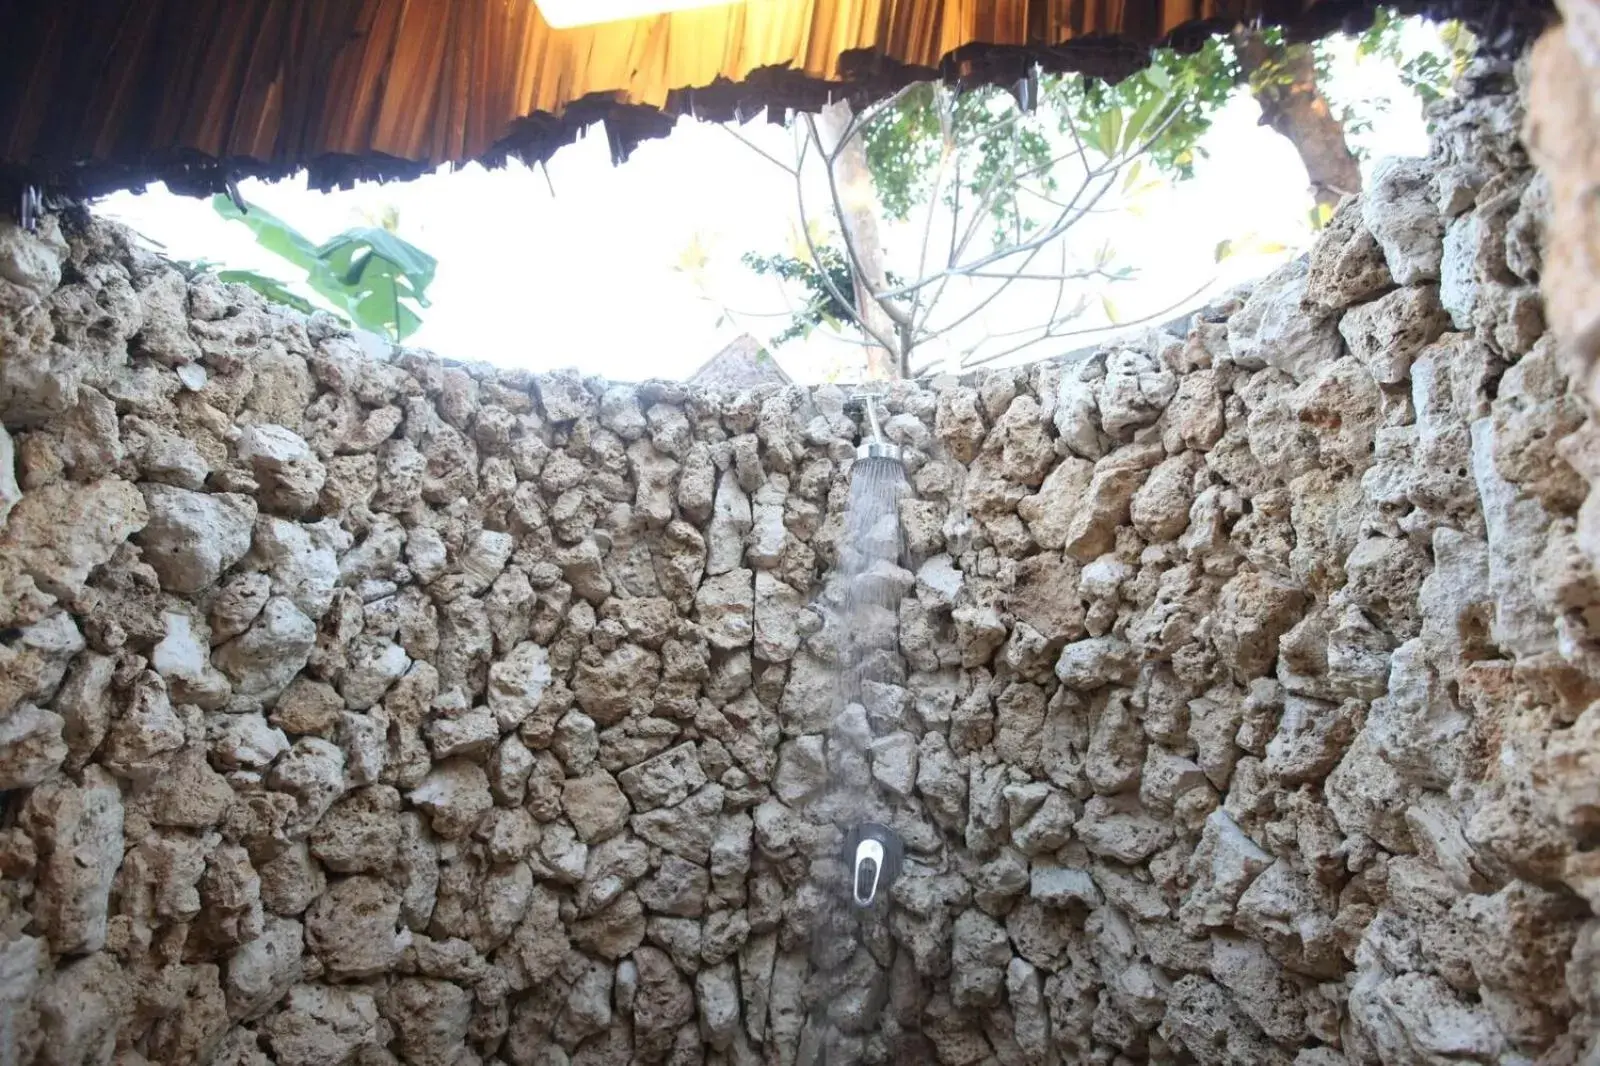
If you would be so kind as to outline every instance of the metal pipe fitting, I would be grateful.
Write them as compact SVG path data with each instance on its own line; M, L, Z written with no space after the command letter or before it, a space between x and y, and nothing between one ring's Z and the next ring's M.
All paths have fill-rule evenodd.
M869 393L863 396L865 410L870 436L857 447L857 459L885 458L898 462L902 461L902 448L887 441L883 436L877 415L875 397Z

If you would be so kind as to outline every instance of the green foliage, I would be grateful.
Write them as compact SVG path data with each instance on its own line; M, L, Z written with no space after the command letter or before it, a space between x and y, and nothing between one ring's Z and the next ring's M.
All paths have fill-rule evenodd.
M854 277L845 251L831 245L819 244L816 249L816 261L789 255L764 256L748 251L740 260L759 276L774 277L787 282L798 282L804 293L803 307L796 310L789 325L771 340L774 347L804 338L819 326L839 327L854 320L853 306L843 304L834 296L835 291L850 301L854 292ZM903 281L890 272L886 279L891 286L901 285Z
M898 221L907 220L913 208L924 201L947 143L942 131L938 107L939 88L931 82L913 87L889 113L867 127L863 135L864 148L881 209L887 218Z
M859 130L877 202L885 221L904 223L942 206L963 226L986 215L993 228L994 249L1026 245L1028 236L1042 234L1041 203L1050 217L1079 200L1059 188L1085 180L1085 170L1111 163L1093 176L1121 168L1122 210L1133 211L1152 170L1178 181L1191 178L1204 151L1200 142L1231 97L1243 88L1264 102L1290 88L1310 57L1320 87L1326 88L1330 51L1324 44L1288 43L1279 30L1264 28L1236 38L1215 37L1188 54L1157 49L1145 69L1115 84L1078 76L1040 77L1033 111L1024 112L1008 91L988 86L957 91L933 82L911 88ZM785 255L746 254L742 261L758 274L796 284L805 303L774 343L781 344L806 336L819 325L852 325L855 290L846 251L817 240L816 258L796 249ZM1444 50L1417 49L1402 35L1407 23L1388 7L1379 11L1373 28L1357 40L1357 53L1393 64L1405 85L1426 104L1440 98L1463 69L1475 43L1457 23L1440 28ZM1339 111L1347 140L1366 131L1380 107L1371 101ZM1257 237L1219 244L1217 261L1263 244ZM951 234L950 264L953 268L973 233ZM1127 275L1101 262L1087 275L1114 281ZM1320 228L1329 212L1321 207L1310 220ZM1108 300L1103 309L1112 322L1120 317ZM903 343L922 343L914 327ZM1248 77L1240 53L1252 60ZM904 284L891 278L891 290Z
M251 228L259 245L305 273L308 285L324 307L357 326L401 342L417 331L422 322L419 309L430 306L425 293L436 273L436 260L388 230L380 227L358 227L345 231L324 244L317 246L287 223L256 205L243 212L228 196L218 195L211 200L214 210L223 218L238 221ZM219 277L249 285L270 299L309 311L313 304L291 293L278 281L250 271L221 271Z
M1476 39L1461 22L1449 21L1438 25L1437 32L1443 50L1426 48L1410 53L1403 38L1406 21L1391 8L1376 9L1372 26L1355 40L1357 59L1382 61L1394 68L1402 84L1426 106L1446 97L1453 83L1465 70L1477 46ZM1352 151L1364 160L1369 154L1359 139L1374 127L1373 117L1388 109L1390 102L1381 96L1345 101L1335 101L1334 105ZM1326 48L1317 49L1317 76L1327 85L1329 55Z
M1446 96L1453 81L1463 73L1477 43L1470 32L1460 22L1446 22L1440 26L1440 37L1448 51L1442 54L1434 51L1421 51L1413 55L1406 55L1401 38L1403 19L1391 8L1379 8L1374 15L1373 25L1357 39L1358 56L1380 58L1396 66L1403 84L1427 105Z
M954 207L957 196L972 202L989 190L998 236L1024 236L1037 225L1021 207L1013 176L1022 175L1035 193L1048 197L1059 191L1053 165L1061 145L1077 139L1106 159L1139 146L1143 137L1161 128L1147 152L1157 168L1180 177L1192 176L1198 141L1235 84L1232 50L1215 38L1193 55L1157 50L1148 68L1114 85L1076 75L1043 77L1034 113L1022 113L1008 91L983 86L953 95L933 83L916 86L886 115L869 125L863 135L868 164L885 218L902 222L927 202L942 165L959 167L957 178L946 190L947 203Z
M1019 208L1015 189L998 181L1005 170L1040 171L1037 186L1048 196L1057 186L1048 169L1053 151L1041 117L1021 114L1007 92L988 86L953 95L942 87L927 82L911 89L888 115L868 125L862 135L867 162L885 218L904 222L914 209L927 204L934 183L939 179L941 163L960 167L958 187L947 190L947 202L953 203L956 195L978 198L993 183L998 192L991 209L1001 231L1032 225Z
M960 185L963 196L978 196L1001 167L1014 166L1022 173L1041 170L1034 180L1045 196L1056 192L1056 179L1049 169L1053 139L1076 130L1088 146L1106 155L1119 128L1140 129L1158 114L1166 123L1145 154L1158 170L1179 180L1192 178L1196 161L1205 154L1199 143L1219 110L1242 84L1258 95L1271 94L1290 85L1289 58L1311 45L1285 43L1280 30L1268 27L1258 32L1270 55L1247 80L1230 41L1215 36L1191 54L1157 49L1146 69L1115 84L1078 76L1042 78L1037 113L1022 116L1007 91L991 87L968 90L946 103L941 88L927 83L906 94L890 114L872 124L864 134L869 167L886 217L901 222L926 201L943 157L967 151L977 162L962 171ZM1460 23L1445 23L1439 30L1448 52L1423 50L1408 54L1401 37L1405 21L1391 8L1379 8L1372 27L1357 40L1358 55L1379 58L1396 66L1403 83L1426 104L1440 99L1463 70L1476 44ZM1027 218L1019 217L1016 196L1000 196L994 205L995 220L1003 232L1027 232ZM1371 120L1346 107L1342 116L1351 135L1370 130ZM1328 52L1319 46L1315 49L1318 78L1326 82Z
M1145 154L1160 171L1180 179L1192 178L1195 160L1205 154L1198 143L1237 84L1237 63L1230 46L1222 38L1211 38L1195 53L1181 54L1168 50L1156 50L1147 69L1112 86L1094 79L1061 78L1055 92L1065 115L1081 130L1095 130L1112 115L1150 118L1158 113L1166 123Z

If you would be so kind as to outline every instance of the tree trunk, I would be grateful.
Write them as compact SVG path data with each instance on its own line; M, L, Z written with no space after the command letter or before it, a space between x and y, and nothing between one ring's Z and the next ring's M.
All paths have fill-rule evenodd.
M1266 42L1258 31L1243 31L1234 36L1235 49L1262 113L1262 122L1292 142L1306 169L1318 206L1331 210L1344 195L1360 192L1362 181L1358 161L1349 148L1342 123L1334 115L1317 82L1313 51L1307 44L1283 45Z
M841 207L839 220L847 246L846 254L851 266L856 310L873 334L892 341L898 340L897 328L876 295L889 289L879 226L879 212L876 191L871 178L862 137L855 135L839 150L833 166L833 180ZM854 113L848 100L841 100L821 110L817 120L819 138L825 150L833 152L850 125ZM904 364L909 353L883 349L869 334L867 341L867 379L884 380L904 376Z

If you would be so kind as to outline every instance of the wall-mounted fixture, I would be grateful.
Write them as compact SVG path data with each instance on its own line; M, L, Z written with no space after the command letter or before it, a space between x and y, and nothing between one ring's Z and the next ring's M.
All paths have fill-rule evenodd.
M565 29L594 24L640 18L700 7L729 6L744 0L535 0L537 7L547 23L554 29Z
M887 891L899 874L903 857L903 845L897 834L886 826L872 822L862 822L846 832L844 840L844 857L851 875L851 900L858 909L874 908L880 899L886 898Z

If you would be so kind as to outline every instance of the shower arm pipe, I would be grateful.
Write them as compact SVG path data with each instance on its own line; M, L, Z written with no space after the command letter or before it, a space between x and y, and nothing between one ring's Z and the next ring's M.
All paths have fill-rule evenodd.
M900 447L886 441L883 436L876 409L875 396L871 393L865 393L863 397L870 438L863 441L857 449L857 459L873 459L880 458L902 463L902 451Z

